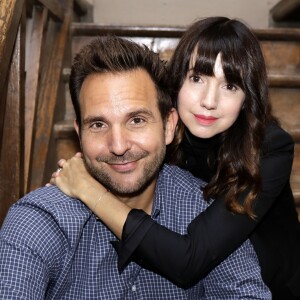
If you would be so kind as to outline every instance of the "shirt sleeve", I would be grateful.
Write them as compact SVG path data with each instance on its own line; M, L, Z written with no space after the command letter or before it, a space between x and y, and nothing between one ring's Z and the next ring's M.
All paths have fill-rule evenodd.
M203 280L205 294L203 299L207 300L212 299L272 299L271 293L267 286L263 282L257 257L252 245L248 239L242 245L227 258L210 272Z
M19 299L26 300L44 299L45 297L48 285L54 273L55 268L59 268L59 254L63 253L60 249L62 242L58 237L58 227L48 214L37 208L29 205L17 205L12 207L8 213L1 229L0 236L0 291L1 299L15 300Z
M188 227L186 235L177 234L158 224L142 211L137 211L133 214L129 214L123 234L123 248L127 242L135 240L134 234L138 232L134 247L131 248L131 256L128 251L126 256L120 255L120 267L129 257L134 258L137 263L167 278L174 283L182 287L188 287L202 278L242 244L249 236L280 194L282 190L288 183L292 167L294 146L293 142L290 136L278 126L270 126L267 131L264 147L264 152L261 163L262 185L262 191L255 204L254 209L256 216L255 221L244 215L233 214L226 209L221 198L214 201L212 205L194 219ZM138 228L134 225L136 220L148 218L148 225L145 229L140 228L132 233L129 228ZM244 192L239 199L242 204L246 196Z

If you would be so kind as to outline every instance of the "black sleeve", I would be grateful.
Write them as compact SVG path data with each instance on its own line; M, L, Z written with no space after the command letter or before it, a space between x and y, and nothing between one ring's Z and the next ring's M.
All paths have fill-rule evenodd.
M129 214L123 233L122 248L128 248L135 241L133 248L124 255L120 254L120 266L133 256L137 263L167 278L179 286L188 287L203 277L245 241L274 202L289 179L293 160L293 141L287 133L277 126L272 126L267 132L264 147L265 152L262 159L261 166L263 188L254 208L257 218L253 220L244 215L233 214L226 209L221 198L214 201L212 205L194 219L188 227L186 235L177 234L158 224L142 211L135 210ZM244 193L239 201L243 202L245 198ZM146 223L146 227L136 225Z

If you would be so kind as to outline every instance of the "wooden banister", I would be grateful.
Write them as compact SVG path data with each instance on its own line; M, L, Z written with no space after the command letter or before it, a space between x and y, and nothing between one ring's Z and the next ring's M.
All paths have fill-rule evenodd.
M65 49L68 38L69 30L72 18L72 5L70 1L67 7L64 20L62 24L55 24L53 31L53 46L50 53L47 70L44 72L42 82L38 104L38 112L36 120L34 142L31 158L32 158L31 163L32 168L30 176L29 189L30 190L40 187L43 183L45 168L45 164L42 165L41 162L46 162L52 129L54 124L53 125L54 112L56 104L58 88L60 83L60 77L62 72Z
M25 137L25 157L24 164L25 178L24 180L25 190L28 191L28 179L31 173L31 167L30 163L31 159L33 141L38 99L38 94L41 81L42 47L46 40L45 34L48 17L48 9L45 7L33 7L32 20L32 27L29 45L26 58L27 66L27 71L25 87L25 96L26 100L25 107L25 122L26 126Z
M25 34L25 14L20 24L17 36L15 40L15 44L9 71L8 74L7 97L6 106L4 107L5 115L2 139L1 155L0 174L0 197L1 201L0 206L0 220L3 219L9 206L16 201L23 194L24 188L24 171L23 167L24 151L23 143L24 139L24 80L25 42L24 38Z
M3 94L5 82L6 82L9 71L11 57L13 52L13 49L17 34L23 8L24 0L1 0L0 11L0 63L0 90L2 94L0 98L0 107L4 109L6 98ZM3 134L4 112L3 109L0 109L0 138ZM0 147L1 150L1 144Z
M73 14L73 8L74 0L0 0L0 88L1 92L0 105L0 226L10 205L20 198L25 193L42 185L49 152L49 146L52 136L52 131L59 87L61 83L63 64L67 47L70 47L69 35ZM84 0L80 0L81 4L84 5Z

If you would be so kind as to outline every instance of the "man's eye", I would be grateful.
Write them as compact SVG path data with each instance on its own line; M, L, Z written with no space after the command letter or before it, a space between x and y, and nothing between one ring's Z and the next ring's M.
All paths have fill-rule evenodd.
M139 117L136 117L132 119L131 122L133 124L137 125L145 123L145 120L143 118Z
M104 127L104 124L100 122L96 122L92 124L91 124L90 128L95 129L100 129Z

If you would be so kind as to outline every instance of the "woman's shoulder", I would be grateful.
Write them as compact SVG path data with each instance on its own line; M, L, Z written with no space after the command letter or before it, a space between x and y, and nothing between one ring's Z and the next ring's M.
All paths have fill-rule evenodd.
M286 131L279 125L275 123L270 123L266 128L265 137L263 143L263 154L264 156L270 154L274 152L289 152L293 153L294 149L294 142L290 134Z

